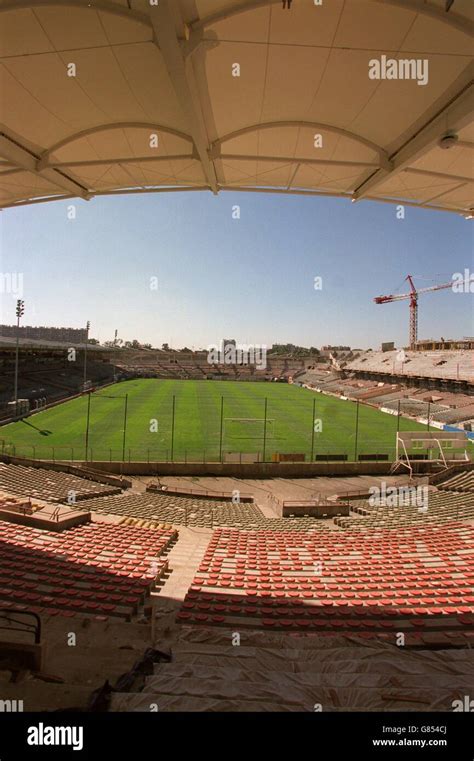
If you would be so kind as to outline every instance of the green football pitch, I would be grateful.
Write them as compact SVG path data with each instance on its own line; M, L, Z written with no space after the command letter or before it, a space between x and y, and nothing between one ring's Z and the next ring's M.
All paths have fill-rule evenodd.
M362 404L358 408L355 403L313 392L294 385L258 382L139 379L116 384L90 394L82 396L3 427L0 432L0 445L4 453L37 458L73 461L85 459L86 432L89 407L88 459L146 461L218 461L228 453L258 453L260 459L271 460L273 453L305 453L307 462L312 456L346 454L351 461L361 454L387 454L394 460L397 418ZM421 430L426 427L401 417L399 430Z

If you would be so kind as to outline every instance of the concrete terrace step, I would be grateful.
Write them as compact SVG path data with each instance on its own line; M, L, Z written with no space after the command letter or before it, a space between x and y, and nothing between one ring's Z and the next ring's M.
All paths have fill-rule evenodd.
M403 652L403 659L411 657L418 658L422 654L429 659L438 660L438 652L433 653L428 650L421 650L416 652L406 651L394 645L376 642L372 644L357 642L349 642L343 646L338 642L337 647L327 641L322 644L316 640L315 647L300 646L299 640L295 641L291 647L286 643L280 646L271 642L249 645L233 646L230 642L230 634L228 644L218 644L202 642L185 642L179 641L173 645L172 652L174 660L193 654L219 658L223 656L242 658L254 657L258 654L267 653L271 656L279 657L283 660L290 658L304 660L317 660L321 661L334 659L343 660L369 660L374 657L389 658L394 658ZM444 650L443 657L446 662L456 662L466 660L474 660L474 653L469 649Z
M12 683L1 683L1 700L16 700L23 699L23 708L25 712L42 711L48 712L68 708L83 708L87 705L91 695L98 685L94 683L90 685L60 684L54 684L31 678L18 684Z
M332 650L351 647L359 651L362 646L366 652L385 649L392 650L393 642L368 640L355 632L350 634L334 633L330 637L314 632L279 632L254 629L240 632L240 646L280 649L316 650L320 652L328 649ZM205 645L208 649L218 646L230 647L234 630L226 630L222 628L191 627L182 625L179 634L179 638L176 642L176 648L186 645ZM461 649L466 647L470 640L473 645L472 636L468 637L464 634L445 633L444 637L447 645ZM427 638L430 648L433 644L432 639L439 636L428 634L423 636L422 642ZM209 637L212 631L212 639ZM449 649L441 647L439 649Z
M398 697L408 698L415 696L422 703L429 705L435 700L443 701L447 707L461 689L465 689L465 684L451 683L446 686L421 684L407 685L361 685L358 679L348 685L337 684L337 679L326 685L308 684L285 678L280 681L263 680L259 682L231 680L225 678L195 679L172 677L155 677L145 688L147 694L173 694L188 697L212 697L217 699L234 700L242 699L246 700L280 702L287 705L295 704L309 711L315 702L333 705L356 705L358 696L362 705L372 702L374 697L382 698L385 693ZM333 694L337 690L337 700ZM451 701L447 701L451 694Z
M171 572L161 589L159 596L182 600L184 599L201 563L213 532L206 529L180 527L178 540L167 555L168 567Z
M203 666L196 664L187 665L183 664L165 663L155 666L155 676L146 677L146 692L162 691L169 694L172 690L166 689L170 680L182 679L205 680L211 684L219 681L245 682L251 684L267 684L281 685L283 681L287 684L317 687L354 687L363 688L384 687L415 688L424 686L424 682L431 682L435 678L437 687L450 689L469 688L472 684L472 676L456 674L443 674L421 671L415 674L391 674L354 671L350 673L338 670L322 673L308 668L301 672L257 671L231 667L227 668Z
M454 673L462 675L466 673L466 668L474 669L474 658L471 650L455 650L431 652L427 651L403 652L397 651L393 648L386 650L362 648L343 648L322 650L318 652L309 650L277 650L243 647L209 648L203 647L185 650L173 646L172 653L174 663L191 666L196 665L208 667L233 667L248 670L275 670L276 662L281 673L297 673L301 671L359 673L405 674L434 673Z
M158 705L159 711L166 712L237 712L241 713L248 712L270 713L283 712L301 712L305 710L295 705L288 705L276 703L240 700L236 702L231 700L201 699L163 694L159 696L141 693L142 694L117 695L113 696L111 711L116 712L149 712L151 704ZM385 700L383 705L378 708L384 712L416 712L420 710L426 710L426 706L407 702L389 703ZM324 707L325 712L361 713L366 711L366 707L331 706ZM314 706L309 709L313 713Z
M426 711L432 710L441 711L452 710L452 701L461 694L456 690L405 688L383 688L361 689L357 687L352 688L324 688L287 691L282 696L264 686L252 692L248 687L256 687L250 683L222 683L208 690L205 682L201 685L190 684L187 680L182 680L184 684L169 685L169 689L175 689L177 693L171 692L148 692L114 695L111 704L111 711L150 711L152 705L156 705L159 711L173 710L180 711L226 711L231 712L254 711L292 711L313 712L317 704L321 705L323 711L344 710L349 709L363 711L371 710Z
M112 696L110 712L151 712L151 705L157 705L159 711L196 712L244 712L272 712L289 711L296 712L302 710L295 705L285 706L278 703L265 703L254 701L239 700L237 708L235 700L221 700L171 695L164 694L156 695L149 693L132 693L128 694L117 694Z

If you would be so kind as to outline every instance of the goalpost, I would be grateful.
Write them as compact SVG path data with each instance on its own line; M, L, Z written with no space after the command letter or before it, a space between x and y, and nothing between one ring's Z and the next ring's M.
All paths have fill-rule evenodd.
M467 450L468 437L466 431L455 431L438 430L434 431L409 431L397 432L396 441L396 460L393 464L392 469L400 465L407 468L412 476L413 472L413 461L421 457L440 463L446 468L454 461L470 461L470 456Z
M257 439L262 440L265 433L265 418L229 418L224 418L224 423L223 432L225 439ZM273 438L275 434L274 429L275 419L271 418L266 418L266 438Z

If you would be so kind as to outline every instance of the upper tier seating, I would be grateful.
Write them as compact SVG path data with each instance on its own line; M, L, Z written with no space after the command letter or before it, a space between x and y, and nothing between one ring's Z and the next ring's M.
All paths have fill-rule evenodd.
M403 365L398 350L385 352L379 351L368 351L364 352L349 362L345 369L349 371L354 370L382 373L412 375L423 377L474 381L474 350L413 351L405 350Z

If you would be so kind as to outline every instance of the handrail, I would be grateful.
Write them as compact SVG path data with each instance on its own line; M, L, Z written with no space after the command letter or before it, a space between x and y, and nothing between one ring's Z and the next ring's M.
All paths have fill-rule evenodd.
M6 608L0 608L0 630L1 629L12 631L18 631L24 633L31 633L34 637L35 644L40 644L41 640L41 634L42 626L40 617L35 613L28 611L17 611ZM21 621L14 619L8 619L13 615L24 615L33 617L35 620L35 624ZM14 627L7 625L1 623L2 620L11 620L15 623L19 624L19 627Z
M213 498L217 500L230 501L232 498L232 492L221 491L205 489L196 489L184 487L177 487L159 483L149 482L145 491L152 493L160 493L179 496L185 496L207 498ZM253 495L247 492L240 492L239 498L248 501L254 501Z

